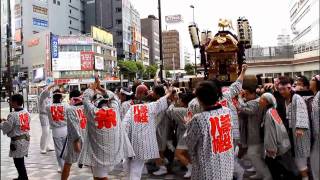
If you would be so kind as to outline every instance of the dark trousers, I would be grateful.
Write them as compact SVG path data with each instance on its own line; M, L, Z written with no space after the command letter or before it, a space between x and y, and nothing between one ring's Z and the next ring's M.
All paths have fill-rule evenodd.
M13 158L14 163L19 175L18 178L18 180L28 180L27 172L25 167L24 158L24 157L20 158Z
M283 161L286 161L281 157L277 156L275 159L268 157L265 158L265 161L269 169L273 179L276 180L288 180L286 179L294 180L299 180L299 179L295 173L290 170L294 170L290 168L289 170L288 168L284 166ZM291 162L284 162L286 164Z

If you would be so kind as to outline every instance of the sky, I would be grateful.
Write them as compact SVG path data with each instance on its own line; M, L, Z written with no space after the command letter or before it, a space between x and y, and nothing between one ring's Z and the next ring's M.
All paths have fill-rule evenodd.
M234 29L236 29L236 21L238 17L243 16L247 18L252 28L253 44L263 46L275 46L277 43L277 35L282 33L285 28L289 34L290 32L289 5L290 0L161 0L163 22L164 24L164 16L168 15L181 14L184 20L183 24L175 25L168 25L167 29L178 29L183 40L183 46L191 49L191 41L188 32L188 26L192 21L192 10L189 5L194 5L195 9L195 21L198 25L200 31L205 30L211 30L215 34L218 29L218 21L220 18L224 18L232 20ZM158 0L131 0L132 4L140 12L140 18L144 18L151 14L158 16L157 5ZM163 25L162 29L166 29L166 25Z

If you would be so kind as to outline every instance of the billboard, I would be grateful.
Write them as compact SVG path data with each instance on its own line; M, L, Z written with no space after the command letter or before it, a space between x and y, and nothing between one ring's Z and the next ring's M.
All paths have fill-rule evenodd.
M95 56L95 69L98 70L104 70L104 61L103 57L97 56Z
M60 52L58 58L52 58L52 70L55 71L62 71L77 70L81 70L81 63L80 52Z
M93 39L103 43L107 44L111 46L113 46L113 35L110 33L104 30L94 26L92 26L91 29L91 34Z
M74 37L70 36L59 36L59 37L58 41L59 45L70 45L81 44L86 45L91 44L93 43L93 39L91 37L79 36Z
M39 68L33 69L33 81L35 82L39 82L43 80L44 80L45 76L44 75L44 68L43 67Z
M51 37L51 52L52 58L58 58L59 56L59 55L58 48L59 50L58 42L58 38L57 36L52 34Z
M82 52L80 53L81 59L81 70L93 70L94 60L94 52Z
M182 15L178 14L174 15L165 16L165 22L169 24L175 23L179 23L183 22Z
M44 27L48 27L48 21L36 18L33 18L33 25Z
M21 29L16 29L15 32L14 38L15 42L21 42L22 40L22 34Z

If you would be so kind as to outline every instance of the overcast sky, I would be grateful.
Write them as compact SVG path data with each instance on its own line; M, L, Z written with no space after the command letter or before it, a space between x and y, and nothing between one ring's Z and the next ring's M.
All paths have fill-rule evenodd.
M192 10L190 7L191 4L195 6L195 20L199 27L200 31L205 30L211 30L214 34L218 28L217 26L219 18L226 18L232 20L234 28L236 28L236 21L239 16L245 16L249 21L252 27L253 35L253 44L263 46L273 46L277 44L277 35L282 33L282 29L286 29L290 34L289 5L289 0L162 0L162 16L168 15L179 14L183 15L184 22L180 25L168 26L169 29L177 28L182 35L183 41L183 46L190 48L191 46L191 42L188 33L188 26L192 20ZM157 4L158 0L131 0L131 1L135 8L139 11L141 18L145 18L150 14L158 15L157 8ZM165 29L164 25L163 29Z

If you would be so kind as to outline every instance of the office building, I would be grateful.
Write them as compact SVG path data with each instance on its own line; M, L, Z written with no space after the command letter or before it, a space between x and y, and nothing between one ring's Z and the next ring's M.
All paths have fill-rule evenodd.
M148 66L150 65L150 58L149 60L150 55L148 43L148 39L142 36L142 46L141 57L142 57L141 59L143 63L143 65Z
M159 38L159 23L157 19L154 15L150 15L146 18L141 19L141 28L142 36L146 37L148 39L149 51L150 52L149 54L150 64L160 64L160 57Z
M114 41L114 45L117 49L118 59L134 59L136 60L141 58L141 31L140 16L137 10L133 6L130 1L126 0L85 0L84 4L85 10L85 32L90 33L91 26L95 25L105 29L113 33Z
M170 30L168 31L164 31L162 32L163 44L163 51L164 69L167 70L180 69L180 41L179 32L175 30Z

